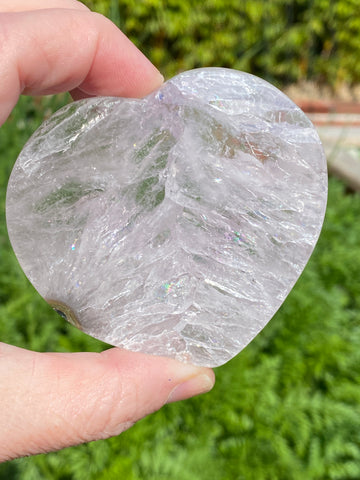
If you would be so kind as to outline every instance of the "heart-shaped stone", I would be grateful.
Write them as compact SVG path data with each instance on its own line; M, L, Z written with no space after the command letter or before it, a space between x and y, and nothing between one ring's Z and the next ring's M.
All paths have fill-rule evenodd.
M7 197L7 218L9 235L20 264L39 293L63 316L85 332L108 343L132 350L172 357L199 365L216 366L225 363L251 341L277 311L304 268L319 236L326 206L327 190L326 161L319 138L311 123L298 107L277 89L259 78L234 70L211 68L185 72L168 81L156 92L143 99L94 98L70 104L56 113L39 128L23 149L11 174Z

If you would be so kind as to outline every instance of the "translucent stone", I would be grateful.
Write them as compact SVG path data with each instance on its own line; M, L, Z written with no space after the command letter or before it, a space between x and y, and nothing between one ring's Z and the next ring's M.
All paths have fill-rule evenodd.
M199 365L218 366L231 359L255 337L279 308L301 273L311 254L320 233L326 205L327 191L326 161L319 138L312 124L297 106L272 85L252 75L229 69L209 68L185 72L166 82L161 89L143 99L94 98L70 104L56 113L40 127L25 146L16 163L9 182L7 198L7 218L9 235L20 264L39 293L64 317L86 333L111 344L136 351L172 357Z

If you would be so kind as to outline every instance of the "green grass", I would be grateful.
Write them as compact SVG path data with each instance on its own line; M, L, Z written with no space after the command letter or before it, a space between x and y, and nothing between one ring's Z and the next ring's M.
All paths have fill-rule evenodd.
M40 480L44 479L73 480L144 480L271 480L360 479L360 316L360 196L346 193L344 185L331 178L327 215L323 231L316 250L303 274L281 309L258 337L232 361L217 369L217 384L212 392L202 397L164 407L161 411L141 421L119 437L71 448L55 453L17 460L0 466L0 479ZM36 293L19 268L7 238L4 215L6 182L12 165L21 147L45 115L65 101L65 97L40 101L22 100L9 120L0 130L0 340L30 349L59 351L100 350L104 346L66 323Z

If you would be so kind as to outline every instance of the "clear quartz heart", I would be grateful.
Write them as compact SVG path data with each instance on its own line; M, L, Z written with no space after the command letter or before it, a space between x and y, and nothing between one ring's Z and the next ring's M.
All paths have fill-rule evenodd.
M172 357L199 365L218 366L232 358L254 338L272 317L287 296L308 261L320 233L326 206L327 190L326 160L319 138L312 124L297 106L272 85L252 75L229 69L207 68L185 72L168 81L156 92L143 99L94 98L73 103L58 111L35 132L22 151L11 174L7 195L7 220L10 239L21 266L39 293L64 317L88 334L111 344L135 351Z

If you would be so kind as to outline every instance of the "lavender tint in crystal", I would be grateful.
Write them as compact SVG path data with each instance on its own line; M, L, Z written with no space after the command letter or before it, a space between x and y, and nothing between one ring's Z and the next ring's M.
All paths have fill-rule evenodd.
M68 105L55 114L40 127L23 149L12 172L7 192L7 218L9 235L20 264L39 293L61 314L85 332L108 343L136 351L172 357L199 365L216 366L228 361L253 339L277 311L306 265L320 233L326 205L327 191L326 161L318 135L311 123L298 107L277 89L261 79L235 70L209 68L185 72L168 81L156 92L143 99L93 98Z

